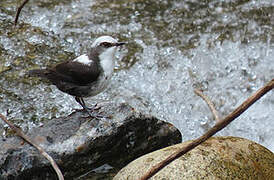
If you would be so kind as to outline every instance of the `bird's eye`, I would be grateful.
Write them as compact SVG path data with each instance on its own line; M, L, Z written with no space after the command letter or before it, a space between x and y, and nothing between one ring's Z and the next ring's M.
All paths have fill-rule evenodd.
M112 44L107 42L103 42L99 45L107 48L112 46Z

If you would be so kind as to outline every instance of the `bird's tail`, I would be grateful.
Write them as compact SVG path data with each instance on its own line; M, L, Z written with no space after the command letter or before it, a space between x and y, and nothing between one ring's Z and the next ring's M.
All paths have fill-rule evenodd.
M46 74L48 73L48 70L44 69L36 69L28 71L28 73L27 74L32 77L39 77L46 78Z

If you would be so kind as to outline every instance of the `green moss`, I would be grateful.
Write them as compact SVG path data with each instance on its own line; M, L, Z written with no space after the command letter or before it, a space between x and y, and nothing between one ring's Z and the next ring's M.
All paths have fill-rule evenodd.
M0 63L0 76L3 72L4 73L12 69L12 67L10 66L4 66L4 65Z

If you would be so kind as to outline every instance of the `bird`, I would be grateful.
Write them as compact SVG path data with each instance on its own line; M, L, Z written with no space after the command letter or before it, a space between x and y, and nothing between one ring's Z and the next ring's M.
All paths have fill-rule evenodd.
M75 99L89 115L89 116L94 117L88 110L95 110L92 108L88 108L83 98L95 96L104 91L107 87L113 74L115 63L115 52L117 51L117 47L121 46L125 44L125 42L119 42L111 36L104 35L97 38L92 44L90 49L89 54L83 54L76 58L72 60L68 60L48 68L42 69L34 69L27 72L30 77L37 77L41 78L46 79L56 86L59 90L72 96L74 96Z

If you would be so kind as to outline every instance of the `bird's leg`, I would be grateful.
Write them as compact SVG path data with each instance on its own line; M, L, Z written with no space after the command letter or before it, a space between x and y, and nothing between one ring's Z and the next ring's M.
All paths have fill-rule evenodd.
M97 107L97 103L92 107L87 107L83 99L84 98L79 98L79 100L80 100L82 105L84 105L81 107L85 106L86 108L87 109L91 111L99 110L101 107Z
M89 115L90 117L94 117L89 111L85 104L85 101L84 103L83 98L75 97L75 99L83 108Z
M96 109L94 108L88 108L85 103L83 99L84 98L79 97L75 97L75 99L83 108L89 115L90 117L97 118L101 118L101 116L97 114L98 115L92 115L89 110L93 111L94 110Z
M80 97L79 100L81 106L85 109L89 109L86 105L83 99L83 98Z
M102 107L97 107L97 103L92 107L87 107L83 99L84 98L79 98L81 102L88 110L93 111L98 110Z

